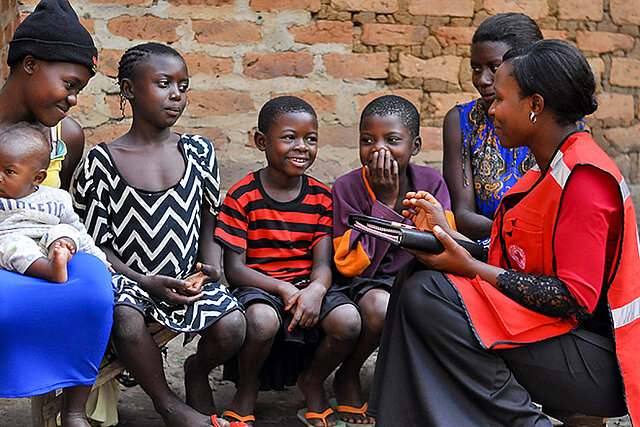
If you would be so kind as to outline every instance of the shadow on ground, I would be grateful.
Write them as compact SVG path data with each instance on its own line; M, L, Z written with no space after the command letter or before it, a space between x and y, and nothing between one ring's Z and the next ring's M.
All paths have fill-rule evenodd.
M300 427L304 425L296 419L296 411L304 406L304 398L295 386L285 391L275 392L260 392L255 413L257 420L256 427ZM154 410L151 401L140 387L136 386L131 388L122 387L118 405L120 423L118 427L160 427L164 424ZM169 343L165 361L165 370L170 387L184 400L184 392L182 366L185 359L195 351L195 341L183 347L181 337ZM31 425L29 398L22 399L0 399L0 427L26 427ZM222 369L218 368L211 373L210 380L213 387L217 406L220 412L228 407L235 392L235 385L228 381L222 381ZM375 359L372 355L365 365L362 375L363 386L368 393L372 378ZM607 427L632 427L627 417L612 419L607 422ZM325 389L329 398L333 396L332 384L333 375L325 383Z

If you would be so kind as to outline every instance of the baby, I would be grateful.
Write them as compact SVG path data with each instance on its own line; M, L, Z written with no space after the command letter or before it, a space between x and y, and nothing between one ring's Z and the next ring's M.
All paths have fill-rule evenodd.
M29 276L60 283L67 282L67 264L77 250L94 255L109 265L104 254L95 244L74 212L70 195L65 191L40 185L46 177L50 154L50 144L39 127L26 123L19 123L10 127L0 135L0 267Z

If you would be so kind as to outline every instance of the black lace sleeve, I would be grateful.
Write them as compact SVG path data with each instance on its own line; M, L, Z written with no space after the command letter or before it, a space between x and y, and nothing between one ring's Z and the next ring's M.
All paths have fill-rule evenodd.
M562 281L555 277L522 273L511 270L507 270L497 277L497 288L510 298L528 309L547 316L576 320L580 322L591 316L585 307L581 306Z

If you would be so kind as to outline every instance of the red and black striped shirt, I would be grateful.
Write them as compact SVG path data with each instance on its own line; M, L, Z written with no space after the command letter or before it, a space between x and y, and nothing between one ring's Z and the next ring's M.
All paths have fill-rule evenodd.
M259 170L248 175L230 189L223 203L218 217L215 236L225 247L240 253L246 250L245 265L268 276L295 284L301 284L309 281L312 264L312 248L321 238L332 235L332 199L330 189L322 183L304 174L302 188L298 197L288 202L278 202L269 197L261 183Z

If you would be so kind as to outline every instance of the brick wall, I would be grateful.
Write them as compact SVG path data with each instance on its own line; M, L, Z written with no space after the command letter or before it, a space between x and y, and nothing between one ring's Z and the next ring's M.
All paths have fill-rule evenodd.
M0 29L1 33L0 38L0 56L2 59L2 64L0 68L3 77L7 75L9 70L5 60L7 53L9 41L10 41L17 25L20 21L20 16L18 10L18 3L14 0L0 0Z
M264 157L251 144L260 106L276 94L296 94L313 104L320 118L320 151L311 173L330 185L338 175L359 166L357 148L357 124L360 111L368 101L381 94L394 93L410 99L422 112L423 151L415 161L440 168L442 153L442 117L457 102L467 102L475 97L468 60L471 37L477 25L490 14L511 11L524 12L537 21L546 37L568 39L584 51L599 81L600 109L587 121L600 145L612 156L624 174L640 207L640 172L637 159L640 148L640 32L640 0L130 0L72 0L75 9L95 39L100 52L99 72L86 89L72 115L85 126L88 147L117 137L128 129L130 115L120 122L116 79L117 61L127 47L150 40L170 43L186 57L191 79L188 105L176 128L201 133L213 141L219 154L224 190L249 171L262 166ZM37 0L1 0L4 44L14 27L13 18L32 11Z

